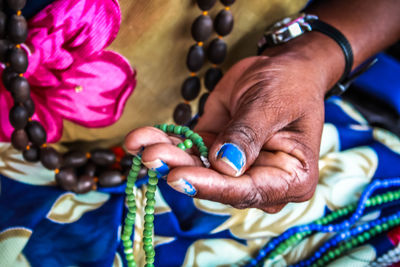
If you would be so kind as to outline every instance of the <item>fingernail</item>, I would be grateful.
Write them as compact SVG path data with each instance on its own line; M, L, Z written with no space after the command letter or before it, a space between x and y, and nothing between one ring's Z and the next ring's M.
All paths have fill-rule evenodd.
M185 194L192 197L196 195L197 193L195 187L186 180L182 178L181 179L171 182L168 183L171 187L177 191Z
M144 165L148 168L152 170L157 172L159 175L159 177L164 177L168 174L170 170L167 164L161 160L160 159L156 159L156 160L148 162L143 162Z
M221 146L221 147L217 154L217 158L225 162L226 163L236 171L236 175L240 174L245 164L245 155L243 151L236 145L231 143L226 143Z

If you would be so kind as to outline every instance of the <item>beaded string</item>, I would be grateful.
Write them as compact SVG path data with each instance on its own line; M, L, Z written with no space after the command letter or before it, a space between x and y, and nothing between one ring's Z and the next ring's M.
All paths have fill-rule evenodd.
M176 106L173 113L173 118L176 124L181 125L186 125L192 122L192 111L189 103L197 98L201 89L201 84L200 79L197 74L203 66L206 58L213 64L213 67L208 69L205 75L204 80L205 86L208 91L212 91L222 76L222 70L216 66L222 63L225 59L227 51L227 44L221 39L232 31L233 25L233 16L230 11L230 7L236 0L219 0L226 7L220 11L213 22L208 12L214 7L216 0L195 0L202 13L193 22L191 28L191 34L195 42L189 49L186 60L186 65L191 75L184 80L181 89L181 95L184 101ZM204 93L200 98L199 103L198 113L201 117L204 107L209 93ZM205 43L211 35L213 30L213 25L218 37L211 41L206 52L204 47Z
M400 224L400 212L393 214L393 215L372 221L356 227L350 230L344 231L332 238L317 250L309 259L301 261L298 264L292 265L293 267L310 266L325 266L326 264L340 256L343 253L352 249L352 248L362 244L369 240L375 236L396 226ZM330 249L343 241L347 241L334 249Z
M125 258L129 267L135 267L136 265L133 252L133 239L132 234L136 216L136 198L134 192L135 183L139 175L142 165L141 156L139 155L133 158L132 167L127 178L126 195L126 199L128 210L124 223L123 231L121 238L124 248ZM144 221L143 242L143 249L145 253L146 261L146 267L154 267L155 250L153 244L154 218L155 194L157 187L159 173L149 169L147 173L148 177L147 189L145 194L146 200ZM190 149L194 145L197 147L202 161L208 167L206 159L208 158L208 150L203 141L202 137L185 126L179 126L163 124L157 125L155 127L167 133L179 135L186 139L176 146L183 150Z
M385 254L378 258L374 261L369 263L370 266L373 267L382 267L391 266L392 264L400 262L400 243L398 246L393 249L389 251Z
M400 193L398 192L394 195L388 195L378 196L368 199L371 194L376 190L382 188L388 189L387 188L400 186L400 178L392 178L394 179L380 180L374 180L363 193L358 203L357 207L353 205L332 213L326 217L318 220L310 224L293 227L284 232L280 236L273 239L269 242L259 251L257 256L253 259L250 262L247 266L256 266L266 258L267 255L271 259L285 251L287 247L298 242L313 231L322 232L338 232L346 229L352 226L362 215L366 207L373 206L374 204L386 202L395 197L400 197ZM337 224L327 224L330 222L338 218L346 215L354 209L356 210L349 219ZM278 251L276 248L283 242Z

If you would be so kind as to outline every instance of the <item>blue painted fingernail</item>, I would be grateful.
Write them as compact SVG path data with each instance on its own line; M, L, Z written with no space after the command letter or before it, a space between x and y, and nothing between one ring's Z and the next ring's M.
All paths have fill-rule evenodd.
M177 191L185 194L192 197L196 195L197 193L197 191L193 185L191 184L186 180L182 178L181 179L171 182L168 183L171 187Z
M170 170L167 164L161 160L160 159L156 159L156 160L149 162L143 162L144 165L148 168L152 170L157 172L159 178L165 177L169 172Z
M221 146L221 147L217 154L217 158L225 162L226 163L235 170L237 175L239 175L243 168L245 164L246 160L244 152L236 145L231 143L226 143Z

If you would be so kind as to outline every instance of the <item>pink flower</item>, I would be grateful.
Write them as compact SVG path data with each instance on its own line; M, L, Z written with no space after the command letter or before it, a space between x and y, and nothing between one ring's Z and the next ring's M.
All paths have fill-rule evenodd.
M115 38L120 26L121 15L117 0L57 0L44 9L29 21L29 35L26 43L29 56L29 67L25 74L31 86L31 95L36 107L33 119L41 122L47 132L49 142L55 142L61 138L63 126L63 118L87 127L103 127L114 123L121 115L128 97L132 93L136 83L135 73L126 59L114 52L104 50ZM8 114L13 104L11 96L1 83L0 88L0 121L1 125L0 134L0 141L9 141L13 129L9 122Z

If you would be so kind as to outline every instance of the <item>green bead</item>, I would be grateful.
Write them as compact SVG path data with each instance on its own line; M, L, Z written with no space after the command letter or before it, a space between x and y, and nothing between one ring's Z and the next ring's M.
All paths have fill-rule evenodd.
M169 125L165 124L161 124L160 126L160 130L165 131L163 132L167 132L167 126Z
M333 251L329 251L327 255L329 258L330 259L334 259L335 257L335 255Z
M145 222L144 225L144 229L150 230L154 229L154 224L151 222Z
M340 248L338 248L333 251L335 257L337 257L341 255L341 253Z
M297 233L294 235L297 240L301 240L302 239L302 235L299 233Z
M186 141L185 139L183 143L185 147L187 149L188 149L192 148L193 144L193 143L190 139L186 139Z
M128 226L132 226L136 223L135 222L134 220L131 220L127 218L125 220L125 225Z
M147 190L145 194L146 198L149 199L154 199L155 195L155 192L154 194L155 190L154 192L150 192L147 187Z
M348 208L347 207L343 209L342 208L343 214L344 215L346 215L350 212Z
M145 212L148 214L153 214L154 212L154 207L150 206L146 206L145 208Z
M186 126L183 126L182 129L181 134L183 134L184 135L188 130L189 132L190 128Z
M182 150L185 150L186 148L184 144L182 143L180 143L176 146Z
M153 236L153 232L150 230L146 230L146 228L143 232L143 236L146 237L152 237Z
M208 148L205 146L200 146L198 149L199 153L206 152L208 152Z
M127 264L128 267L137 267L136 263L133 261L128 261Z
M323 256L322 260L325 262L329 262L330 261L330 257L329 259L328 255L324 255L326 256Z
M387 203L389 200L388 196L385 194L382 196L383 202L383 203Z
M154 125L155 128L159 129L160 128L160 124L158 124Z
M133 253L133 248L125 248L124 251L125 254L129 254Z
M189 130L185 132L185 137L188 138L189 138L195 133L191 130Z
M147 173L149 177L157 177L157 172L152 170L148 170L148 173Z
M129 254L125 255L126 260L129 261L133 261L134 259L134 255L132 254Z
M321 223L323 224L327 224L329 221L325 218L321 218Z
M133 243L131 240L124 240L123 243L124 247L132 247Z
M136 207L136 202L134 201L128 201L127 206L130 207Z
M376 225L378 226L375 226L376 231L379 233L380 233L384 230L383 229L381 225Z
M392 192L388 192L387 197L388 195L388 199L390 202L394 200L394 194Z
M359 243L357 239L355 238L353 239L351 239L351 242L354 248L355 247L359 244L357 243Z
M365 242L365 238L361 235L357 236L357 240L358 240L360 244L361 242L361 244Z
M125 189L125 193L128 195L132 195L133 193L133 189L128 187Z
M183 127L179 125L177 126L176 126L173 132L175 133L173 134L181 135L182 131L182 129Z
M147 252L146 255L146 259L149 258L154 258L155 254L155 251L153 247L152 248L152 249Z
M133 188L135 186L135 182L130 180L128 180L127 185L128 188Z
M322 224L322 220L320 219L318 219L313 222L316 224L320 224L318 225Z
M136 214L129 212L128 212L126 216L126 218L130 219L131 220L135 220L136 216Z
M153 262L154 264L154 257L146 257L146 265L144 266L149 267L154 267Z
M133 165L131 170L134 172L140 173L139 172L141 168L140 166Z
M144 251L147 252L151 251L153 248L153 246L151 245L144 245L143 248Z
M377 230L374 228L373 228L368 232L372 233L370 234L374 236L378 233Z
M365 232L364 231L363 236L366 240L368 240L372 237L371 236L369 232Z
M323 266L324 265L324 261L321 259L320 258L317 262L318 267L319 266Z
M130 235L128 234L124 234L124 232L121 236L121 240L125 241L130 240Z
M146 204L146 205L151 206L153 206L154 208L155 204L155 199L147 199Z
M390 220L387 222L390 228L396 225L396 224L395 220Z
M141 158L137 157L134 157L133 160L133 165L140 166L141 164Z
M382 229L385 231L387 231L389 229L389 225L387 223L383 223L382 225Z
M371 206L372 202L371 198L370 200L369 198L366 202L366 206L368 207Z
M171 124L167 126L167 132L169 133L173 133L174 131L175 125Z
M348 249L348 250L352 249L353 246L351 242L346 242L345 245L346 249Z
M379 195L377 195L376 198L377 202L379 205L382 204L383 200L381 196Z
M376 206L377 204L377 200L375 197L371 199L371 206Z
M148 184L147 187L147 192L155 193L157 188L157 186L152 184ZM148 199L150 199L154 198L154 196L152 197L148 197Z
M158 181L158 178L156 177L149 177L149 181L148 179L150 185L157 185Z
M151 237L143 237L143 242L146 246L147 245L151 244L152 246L153 242L153 241Z

